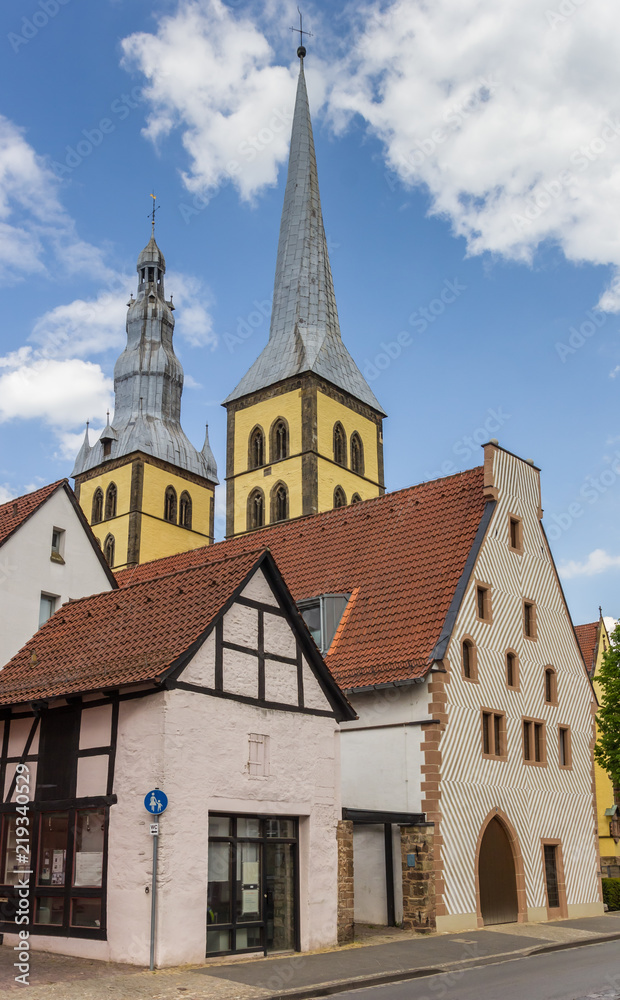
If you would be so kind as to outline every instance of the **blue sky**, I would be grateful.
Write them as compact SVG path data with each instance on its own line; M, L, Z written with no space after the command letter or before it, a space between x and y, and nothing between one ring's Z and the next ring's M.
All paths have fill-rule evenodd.
M343 336L385 410L386 482L390 490L480 463L480 442L489 437L541 467L546 525L575 621L619 613L620 371L620 62L612 0L503 0L437 0L431 7L410 1L336 5L317 1L304 7L305 24L312 32L306 61L324 214ZM5 499L69 473L87 418L96 435L112 405L111 375L124 341L125 304L135 285L135 259L149 237L150 190L159 196L157 236L168 262L167 287L177 306L176 348L185 370L183 428L200 448L206 421L223 480L226 411L219 405L266 343L295 82L296 4L282 0L131 3L127 0L4 0L0 17L0 273L3 313L0 365L0 495Z

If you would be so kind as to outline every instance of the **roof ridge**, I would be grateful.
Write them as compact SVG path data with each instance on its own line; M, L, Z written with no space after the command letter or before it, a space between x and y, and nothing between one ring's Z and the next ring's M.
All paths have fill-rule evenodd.
M52 491L56 489L64 483L69 483L68 478L64 477L54 482L43 486L42 486L35 490L22 494L7 501L0 505L0 514L4 508L6 508L22 500L35 497L37 493L42 493L48 490Z

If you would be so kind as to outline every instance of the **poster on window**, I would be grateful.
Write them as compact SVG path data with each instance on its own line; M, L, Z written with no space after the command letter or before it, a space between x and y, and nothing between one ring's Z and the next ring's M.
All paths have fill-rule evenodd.
M76 852L75 859L75 863L74 886L78 887L83 886L100 887L102 883L103 852Z

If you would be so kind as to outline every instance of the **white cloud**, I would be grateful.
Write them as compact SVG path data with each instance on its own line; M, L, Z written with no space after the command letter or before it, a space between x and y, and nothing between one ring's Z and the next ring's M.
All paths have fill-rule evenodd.
M0 504L3 504L15 498L17 494L15 492L9 485L8 483L3 483L5 484L0 484Z
M431 213L448 218L456 235L464 237L470 255L487 251L528 263L544 240L558 243L568 260L620 266L620 101L620 40L616 29L617 6L614 0L592 0L573 8L573 16L549 15L560 7L545 0L478 0L436 0L431 4L393 2L382 14L375 5L361 11L362 29L348 57L340 63L330 96L330 111L338 129L358 113L383 143L387 165L408 188L423 184L431 194ZM618 279L601 298L601 308L620 308Z
M94 300L77 299L69 303L55 307L36 320L30 339L38 346L38 352L42 358L55 358L84 357L94 354L101 354L110 349L122 350L126 342L125 325L128 297L136 282L132 279L120 276L113 290L103 289Z
M98 417L110 407L112 383L104 374L99 365L75 358L61 360L36 357L31 348L25 347L12 354L0 359L0 423L15 419L42 419L54 428L62 429L74 427L93 417Z
M620 556L612 556L602 549L596 549L588 555L587 559L582 562L571 560L558 567L559 574L566 579L569 579L580 576L592 576L597 575L611 569L620 568Z
M183 130L183 143L190 157L190 169L182 175L190 192L210 192L229 180L236 186L243 200L250 201L263 186L276 184L278 168L287 159L292 109L293 77L291 69L273 64L274 54L265 35L244 12L234 11L219 0L181 0L177 13L160 19L157 34L137 33L122 41L126 67L136 67L147 77L145 96L152 106L145 133L155 144L178 127Z
M166 295L171 289L175 308L175 336L179 336L193 347L216 346L218 337L213 330L213 322L209 310L213 301L211 291L203 285L202 281L194 276L175 271L166 275Z

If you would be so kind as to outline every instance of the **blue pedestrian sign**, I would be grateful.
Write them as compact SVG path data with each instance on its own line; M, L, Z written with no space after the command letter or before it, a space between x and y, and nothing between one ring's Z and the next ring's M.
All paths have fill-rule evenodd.
M148 812L155 815L161 814L167 807L168 803L168 799L165 793L156 788L145 795L144 803L145 807Z

